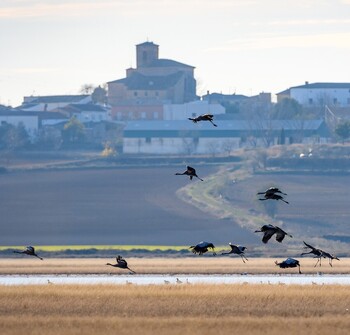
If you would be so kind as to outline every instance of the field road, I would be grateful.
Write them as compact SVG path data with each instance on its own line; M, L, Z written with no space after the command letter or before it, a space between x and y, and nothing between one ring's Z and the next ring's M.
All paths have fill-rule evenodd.
M186 176L175 176L174 172L182 172L185 167L130 168L103 170L82 170L25 172L0 175L0 210L1 224L0 245L98 245L121 244L152 245L191 245L202 240L208 240L220 244L226 244L231 241L244 241L239 243L248 243L256 240L255 234L237 226L231 221L218 219L200 211L177 198L176 190L187 184L201 181L190 181ZM206 175L215 172L215 167L200 166L197 170L198 175L205 179Z

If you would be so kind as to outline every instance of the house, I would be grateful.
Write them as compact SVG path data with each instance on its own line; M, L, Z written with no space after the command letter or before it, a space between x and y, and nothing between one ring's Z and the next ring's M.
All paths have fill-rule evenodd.
M39 121L39 128L42 128L48 126L52 126L57 124L64 123L68 122L69 118L68 116L63 113L57 112L51 111L53 112L32 112L38 115Z
M257 95L253 96L248 96L237 94L210 93L207 90L207 94L202 96L202 99L209 102L211 105L215 103L220 104L225 107L226 113L235 114L245 114L252 111L257 111L260 113L268 112L271 108L272 104L271 93L265 93L263 92Z
M76 117L81 123L91 122L95 122L108 121L111 119L110 114L110 110L105 107L98 104L88 103L86 104L71 104L61 107L54 109L53 111L66 115L67 118Z
M30 138L32 141L36 138L39 126L39 118L37 113L24 112L10 107L6 107L0 106L0 125L9 124L18 127L19 125L23 125Z
M324 108L325 105L331 108L350 108L350 83L339 83L319 82L313 83L305 82L305 84L303 85L291 87L281 92L277 93L277 102L281 102L285 98L289 98L294 99L300 103L303 107L308 108L313 108L318 107Z
M126 70L126 77L121 79L108 82L108 103L112 106L111 111L113 119L123 120L144 119L163 119L163 104L182 104L199 99L196 95L196 81L194 78L194 67L174 60L159 58L159 46L151 42L145 42L140 44L136 45L136 55L137 63L136 68L130 68Z
M82 104L91 103L91 95L56 95L54 96L31 96L25 97L21 106L17 107L23 111L51 111L55 109L64 107L70 104Z
M307 143L323 143L328 142L329 138L328 130L323 120L265 120L257 122L242 120L218 120L214 122L219 126L215 127L208 122L202 122L195 124L187 120L180 120L166 121L131 121L127 122L124 132L123 139L123 152L130 154L217 154L226 152L230 152L236 149L244 147L264 147L275 144L283 143L288 144L296 142Z

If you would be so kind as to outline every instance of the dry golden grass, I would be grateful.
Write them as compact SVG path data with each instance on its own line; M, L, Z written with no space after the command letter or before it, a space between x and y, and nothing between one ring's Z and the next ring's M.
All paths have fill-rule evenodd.
M282 261L282 258L251 258L245 263L242 262L240 257L191 257L178 258L127 258L129 267L140 274L232 274L245 272L255 274L264 274L297 273L297 269L281 269L274 264L275 260ZM98 258L84 259L80 258L64 259L46 259L42 261L36 258L24 257L16 259L0 259L0 274L110 274L108 273L122 274L129 273L125 270L106 266L106 262L115 263L115 259L111 258ZM330 267L327 260L322 260L322 267L314 267L316 260L312 258L307 258L297 257L301 263L301 271L306 274L310 274L320 272L333 274L346 273L350 273L350 258L343 258L339 261L333 260L333 267Z
M228 332L248 334L333 334L348 334L350 327L350 310L349 288L344 286L234 285L183 285L151 285L147 286L127 285L112 285L75 286L71 285L19 286L0 287L0 327L2 335L24 334L28 335L47 334L85 334L171 334L227 334Z

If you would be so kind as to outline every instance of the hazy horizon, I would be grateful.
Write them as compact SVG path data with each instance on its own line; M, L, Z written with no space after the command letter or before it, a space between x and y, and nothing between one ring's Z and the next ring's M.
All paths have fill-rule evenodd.
M21 104L24 96L78 94L84 84L98 85L125 77L125 69L136 66L135 45L149 40L159 45L159 56L194 66L198 95L204 95L205 91L254 95L264 92L275 94L292 86L302 85L305 81L314 82L350 82L350 71L347 65L350 54L350 0L321 1L307 0L301 4L288 0L283 2L275 0L260 2L256 0L184 1L141 1L104 0L99 2L84 0L67 1L5 0L0 3L1 32L0 39L3 50L0 56L0 104L16 106Z

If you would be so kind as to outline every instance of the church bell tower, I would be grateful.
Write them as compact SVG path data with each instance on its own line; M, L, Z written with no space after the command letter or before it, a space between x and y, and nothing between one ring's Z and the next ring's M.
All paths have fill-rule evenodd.
M152 42L146 42L136 45L137 61L137 68L150 66L151 63L159 58L159 46L155 44Z

